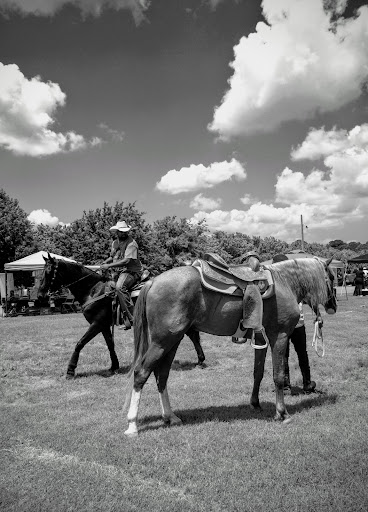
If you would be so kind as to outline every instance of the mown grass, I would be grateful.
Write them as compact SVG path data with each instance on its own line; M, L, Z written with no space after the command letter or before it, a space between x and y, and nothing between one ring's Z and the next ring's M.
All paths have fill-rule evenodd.
M153 377L144 388L140 411L140 434L137 440L125 439L126 417L122 414L133 335L117 331L116 336L117 353L122 367L117 375L108 378L109 356L102 337L97 337L82 352L75 381L65 381L66 366L75 344L86 330L86 322L81 314L0 319L1 380L0 415L1 436L0 455L0 509L8 512L39 511L214 511L364 511L368 510L367 477L367 436L368 298L353 298L349 287L349 301L339 295L338 312L334 317L324 316L325 358L319 358L309 344L312 377L317 383L318 393L306 396L301 393L301 378L293 348L290 359L293 394L286 396L286 404L294 420L287 426L272 421L275 412L271 360L267 356L265 377L261 389L262 414L253 412L249 405L252 382L253 353L249 345L235 345L228 339L203 334L202 343L206 355L207 369L196 368L196 353L189 339L182 341L169 380L169 391L174 410L183 420L183 427L165 428L160 418L158 397ZM307 333L310 344L313 331L312 316L307 312Z

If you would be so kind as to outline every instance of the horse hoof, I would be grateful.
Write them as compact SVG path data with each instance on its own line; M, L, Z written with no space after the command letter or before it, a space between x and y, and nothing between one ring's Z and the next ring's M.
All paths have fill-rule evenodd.
M75 378L75 374L73 373L74 374L67 373L66 376L66 380L73 380Z
M256 412L260 413L264 411L263 410L262 407L258 404L250 404L251 409Z
M164 424L168 426L177 426L182 425L182 420L178 417L175 415L171 415L173 416L169 416L163 417Z
M290 417L285 418L282 422L284 425L287 425L291 423L292 422L292 418Z
M198 362L200 363L197 363L198 368L203 369L207 368L207 364L203 362Z
M137 438L138 436L138 432L129 432L127 429L124 433L125 436L129 438Z
M109 369L109 373L112 375L116 374L119 370L119 367L112 367Z

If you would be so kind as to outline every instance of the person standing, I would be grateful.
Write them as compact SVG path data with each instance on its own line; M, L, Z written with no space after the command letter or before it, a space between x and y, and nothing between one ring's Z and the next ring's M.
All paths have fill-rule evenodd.
M129 329L132 324L133 316L133 305L130 299L130 291L140 279L142 274L142 267L138 253L138 244L130 235L131 226L126 223L127 222L123 220L118 222L109 229L116 235L116 239L113 241L110 254L100 267L101 270L114 269L114 278L116 281L116 289L119 299L122 311L126 311L129 322L125 327Z
M355 283L354 296L362 296L362 291L364 284L364 273L363 268L364 267L360 266L359 267L355 273Z

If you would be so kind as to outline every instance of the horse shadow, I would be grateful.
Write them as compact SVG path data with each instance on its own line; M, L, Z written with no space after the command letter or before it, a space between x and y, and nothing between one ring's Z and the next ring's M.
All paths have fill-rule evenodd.
M115 375L124 375L128 373L130 369L130 368L129 364L128 366L124 366L119 368L119 369L112 372L109 370L111 369L94 370L83 372L78 372L74 377L74 379L85 378L94 376L98 376L104 378L109 378L114 376Z
M206 363L201 363L188 361L184 361L174 360L171 367L171 370L176 371L187 371L192 370L196 368L200 368L202 369L207 368L207 367Z
M234 421L246 421L254 419L262 420L266 422L273 422L275 413L275 403L267 401L261 403L261 410L254 409L250 404L242 404L230 406L212 406L201 408L176 410L175 412L182 420L184 425L197 425L213 421L230 423ZM336 403L338 399L338 395L318 392L306 396L306 398L300 402L295 404L287 404L288 411L291 415L308 409ZM149 431L163 428L161 415L151 415L142 418L140 432Z

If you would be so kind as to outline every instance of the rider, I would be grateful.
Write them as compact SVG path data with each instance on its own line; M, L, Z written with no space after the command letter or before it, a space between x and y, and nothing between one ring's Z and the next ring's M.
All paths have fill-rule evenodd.
M131 226L126 223L124 220L118 222L109 229L117 236L112 245L110 255L100 267L102 271L110 268L115 269L116 289L119 299L121 305L122 311L126 311L130 323L125 327L129 329L133 318L133 305L130 299L130 291L134 286L140 280L142 272L142 266L138 254L138 244L130 235Z
M299 303L300 317L298 322L288 341L285 357L285 372L284 389L289 390L291 389L290 380L290 375L288 362L290 341L293 343L298 359L300 369L302 374L303 382L303 389L305 393L311 393L315 390L316 384L311 378L309 360L306 345L306 331L304 322L303 303ZM288 260L288 257L284 254L276 254L273 258L272 263L275 263Z

